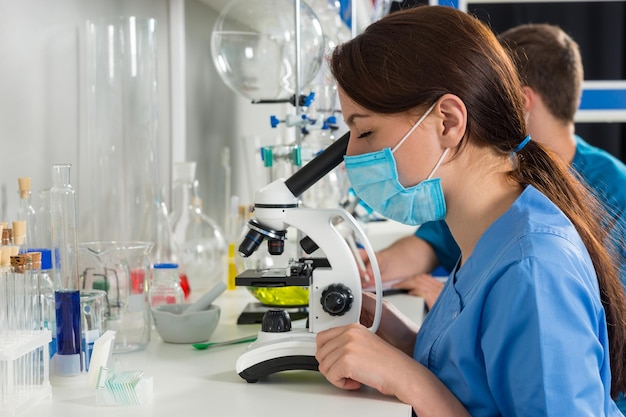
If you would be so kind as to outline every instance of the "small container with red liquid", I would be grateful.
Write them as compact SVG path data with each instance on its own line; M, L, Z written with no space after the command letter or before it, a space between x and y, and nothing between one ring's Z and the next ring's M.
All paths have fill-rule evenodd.
M185 295L180 283L180 277L177 263L161 263L153 265L152 278L149 288L149 300L151 308L155 307L162 304L179 304L184 302Z

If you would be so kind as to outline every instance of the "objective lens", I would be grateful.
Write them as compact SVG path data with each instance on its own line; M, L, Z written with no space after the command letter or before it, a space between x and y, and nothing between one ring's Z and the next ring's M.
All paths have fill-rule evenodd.
M280 239L269 239L267 245L268 243L268 252L272 255L281 255L284 251L284 241Z
M264 238L263 234L255 230L250 229L241 243L239 247L239 253L244 257L248 257L257 250L259 246L262 242Z

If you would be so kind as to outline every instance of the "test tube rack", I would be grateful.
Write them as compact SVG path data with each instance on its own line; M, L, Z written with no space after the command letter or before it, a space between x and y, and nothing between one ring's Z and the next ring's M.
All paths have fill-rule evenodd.
M44 398L51 396L52 391L49 379L49 344L51 340L51 332L42 324L41 289L39 271L21 263L25 258L12 257L12 270L0 270L0 416L12 417L22 410Z
M14 417L18 412L44 398L50 397L52 392L49 380L49 344L51 340L51 334L49 330L5 330L0 332L0 416Z

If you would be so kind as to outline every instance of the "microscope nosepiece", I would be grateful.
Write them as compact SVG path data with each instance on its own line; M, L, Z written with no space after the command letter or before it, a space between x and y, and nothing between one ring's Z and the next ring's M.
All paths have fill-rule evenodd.
M268 250L271 255L281 255L284 250L284 242L287 231L282 230L274 230L261 224L255 219L251 219L248 223L249 230L239 247L239 252L243 257L247 257L257 250L259 246L266 237L268 240Z

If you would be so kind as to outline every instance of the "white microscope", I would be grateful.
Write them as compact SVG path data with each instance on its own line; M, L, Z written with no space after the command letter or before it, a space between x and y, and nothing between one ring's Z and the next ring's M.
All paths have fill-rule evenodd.
M310 254L320 248L325 258L304 257L290 263L289 267L245 271L236 277L236 285L262 287L309 286L308 328L292 328L289 314L280 308L271 309L266 312L257 338L236 361L236 372L248 382L256 382L261 378L277 372L289 370L319 370L316 358L316 333L330 328L359 322L361 307L361 282L355 255L337 227L347 225L353 230L369 256L374 272L377 302L374 322L370 330L375 332L379 324L382 306L382 291L380 275L373 249L361 227L347 211L342 209L316 209L299 207L297 197L343 161L347 147L349 134L345 134L315 158L286 180L279 179L260 189L255 196L254 210L255 216L248 224L249 230L239 248L239 253L244 257L250 256L266 238L270 255L282 255L288 226L293 226L305 235L300 244L305 253Z

